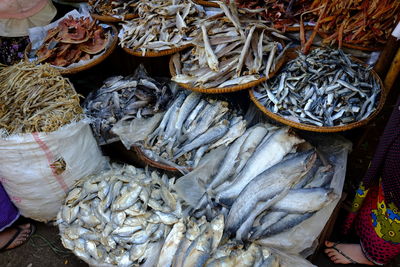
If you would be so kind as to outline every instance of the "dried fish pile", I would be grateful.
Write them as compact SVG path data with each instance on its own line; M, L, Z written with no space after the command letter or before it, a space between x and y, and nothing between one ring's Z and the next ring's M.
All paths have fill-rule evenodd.
M138 4L137 9L140 17L134 19L122 24L120 36L120 45L133 50L142 52L143 56L147 52L156 52L181 47L190 44L191 40L198 34L198 27L196 23L205 16L205 12L201 6L195 5L191 0L166 1L160 0L154 1L143 1Z
M258 21L239 19L236 9L220 3L220 5L225 14L225 17L208 19L201 24L201 32L193 42L195 46L192 50L174 55L172 59L176 75L172 76L172 80L178 83L189 84L190 86L204 88L220 88L243 84L258 80L262 77L269 77L270 72L274 71L279 59L283 56L282 45L278 42L274 41L273 37L286 38L277 31L267 27Z
M81 119L82 115L82 110L79 103L79 96L78 96L69 80L62 77L59 72L47 64L39 65L22 62L11 66L0 69L0 129L4 135L39 132L52 132L64 125Z
M173 167L177 166L190 167L195 167L200 161L205 153L220 146L226 146L242 135L246 127L246 123L241 116L236 115L234 111L230 110L227 102L221 101L217 101L212 99L208 100L201 97L200 93L192 93L188 95L182 92L176 98L164 115L159 125L144 141L142 145L144 153L150 158Z
M226 218L225 231L228 235L233 235L238 240L253 240L277 234L289 229L309 218L315 213L337 197L328 187L333 176L333 168L328 164L324 165L322 160L318 159L313 149L304 151L298 150L298 145L305 143L288 128L278 128L265 124L258 124L247 130L243 135L230 145L226 152L218 156L214 156L215 161L221 161L214 170L199 170L194 174L195 170L176 181L175 188L179 195L191 207L193 216L198 217L205 215L210 219L221 213L227 214ZM213 174L207 177L207 173Z
M220 244L223 235L224 225L224 215L220 215L215 217L209 224L204 218L197 220L191 217L187 217L175 224L171 231L166 238L163 246L160 255L157 265L154 264L154 266L162 267L167 266L182 266L186 267L195 266L206 266L205 263L213 251L215 251Z
M68 194L65 204L61 209L58 215L57 221L60 231L63 245L74 252L77 256L89 263L96 265L105 263L114 266L126 266L137 265L141 262L145 262L155 256L158 260L158 252L171 228L182 216L182 210L181 203L171 188L174 179L170 179L165 175L161 176L156 172L150 172L131 166L113 166L112 169L79 181L74 189Z
M235 0L237 6L243 10L253 13L256 12L264 17L263 18L268 22L266 23L271 23L274 28L284 31L289 27L300 22L300 15L309 10L311 5L315 1L309 0L302 0L298 1L288 0L265 0L261 1L255 0L250 1L246 0Z
M89 0L88 3L93 13L105 16L109 16L122 17L125 15L134 13L134 6L137 4L138 0Z
M135 118L148 117L160 112L164 111L173 94L168 81L161 79L152 79L141 64L136 70L134 74L126 77L120 76L115 76L105 80L103 86L90 94L86 99L84 105L85 114L92 119L92 129L96 138L100 144L111 143L118 138L110 131L114 124L120 120L126 120Z
M110 33L106 32L101 26L97 24L96 20L91 21L90 18L74 18L70 16L59 22L58 26L49 30L41 46L36 50L31 51L30 55L33 57L37 57L37 62L46 62L56 66L65 67L83 60L88 60L101 53L105 48L111 38Z
M321 7L327 5L325 12L320 9L314 13L314 19L322 14L321 21L321 26L318 30L322 37L324 42L330 44L338 43L340 48L343 43L359 46L377 48L385 44L387 40L400 18L400 2L395 0L376 0L354 1L330 0L315 0L309 9Z
M273 253L268 249L253 243L246 247L237 243L231 242L223 245L219 247L207 261L204 266L210 267L227 266L231 267L238 266L244 266L248 267L257 266L273 267L277 267L281 266L280 262L281 262L279 255Z
M382 88L376 78L371 72L371 68L354 61L347 55L340 50L324 49L313 49L307 56L299 53L297 58L287 63L280 74L267 81L255 89L255 97L269 110L293 121L318 126L333 126L344 125L366 119L376 110Z

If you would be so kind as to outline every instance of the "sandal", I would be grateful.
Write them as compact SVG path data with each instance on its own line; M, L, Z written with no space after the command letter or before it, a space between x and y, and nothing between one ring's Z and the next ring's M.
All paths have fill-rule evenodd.
M361 264L357 262L347 255L342 251L339 248L335 247L339 244L342 244L339 242L335 242L332 247L328 247L326 248L331 248L335 250L345 258L351 262L349 263L356 264Z
M6 249L16 240L22 231L24 229L19 226L17 226L16 228L15 226L16 232L12 237L4 246L0 248L0 252L3 252L9 249ZM33 235L36 230L36 227L32 224L30 224L30 233L26 240L27 241ZM21 246L23 244L22 242Z

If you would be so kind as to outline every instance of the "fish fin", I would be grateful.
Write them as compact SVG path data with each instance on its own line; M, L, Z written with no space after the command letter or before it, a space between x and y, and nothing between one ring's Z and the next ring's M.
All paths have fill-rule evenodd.
M205 188L201 182L200 183L201 179L198 175L202 173L197 171L193 171L178 180L175 185L175 189L180 197L184 199L190 206L195 207L204 194L205 192Z

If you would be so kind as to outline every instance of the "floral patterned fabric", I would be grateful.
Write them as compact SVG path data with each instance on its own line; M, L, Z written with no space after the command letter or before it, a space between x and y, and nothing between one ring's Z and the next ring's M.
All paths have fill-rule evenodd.
M358 205L355 222L355 226L357 234L360 238L360 245L365 255L369 260L377 265L382 265L386 264L395 257L400 254L400 214L397 208L394 204L385 202L384 194L381 185L380 185L367 190L369 191L364 191L362 187L358 190L353 207Z
M29 42L29 38L27 37L0 37L0 62L1 64L12 65L18 62L22 59L24 58L24 51Z

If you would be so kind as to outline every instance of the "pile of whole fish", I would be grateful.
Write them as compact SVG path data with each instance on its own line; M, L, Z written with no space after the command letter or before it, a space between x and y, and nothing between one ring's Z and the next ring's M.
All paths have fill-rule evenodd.
M181 91L164 115L159 125L144 141L141 145L145 154L151 159L165 163L173 167L177 165L187 167L196 167L206 152L221 146L227 146L237 138L242 135L246 127L246 121L229 109L227 102L202 98L201 94L197 93L186 94Z
M156 266L159 267L172 266L176 267L180 266L184 267L199 266L205 266L206 261L210 258L211 254L216 250L220 243L223 235L224 227L224 215L219 215L209 223L204 218L204 217L197 220L191 217L186 217L175 224L165 240L165 242L161 250L158 262Z
M189 0L168 1L158 0L156 1L142 1L137 6L137 11L140 17L129 21L123 24L120 35L120 45L135 51L141 51L144 56L147 51L158 52L184 46L190 43L192 38L196 36L198 31L198 25L195 24L206 15L202 7L195 4Z
M280 257L277 255L272 253L269 249L265 248L253 243L246 248L234 242L229 242L217 248L217 249L206 263L205 266L208 267L217 267L221 266L232 267L238 266L255 267L277 267L282 266L280 263Z
M193 42L195 46L192 50L174 55L172 59L176 75L172 77L172 80L179 83L190 84L191 86L205 88L220 88L247 83L258 80L262 77L269 77L270 72L274 70L278 60L282 57L283 53L282 45L273 39L276 37L288 40L276 30L270 28L266 26L259 21L249 20L244 18L239 19L236 7L228 6L221 2L220 5L225 15L224 17L215 18L211 18L202 22L200 27L201 31Z
M151 116L156 113L164 111L173 94L168 81L161 79L152 79L141 64L137 69L134 74L126 77L120 76L114 76L104 81L104 85L99 89L91 93L86 99L84 105L85 112L92 120L91 125L96 138L101 145L115 141L117 137L109 131L117 121Z
M89 263L96 265L100 263L122 266L128 266L149 260L153 261L154 257L158 258L158 252L173 225L182 217L182 206L176 195L171 189L174 179L170 179L165 175L161 176L155 172L150 172L131 166L113 166L112 169L79 181L76 186L68 195L65 202L58 215L57 221L60 231L63 245L74 252L77 256Z
M92 12L96 14L108 16L113 16L120 17L128 14L132 14L134 11L134 7L138 1L139 0L89 0L88 3L91 8L92 8Z
M354 61L341 50L325 49L318 48L313 50L307 55L299 53L297 58L287 63L281 73L256 88L254 92L255 96L267 109L288 119L297 122L319 126L333 126L344 125L366 119L375 111L378 104L381 90L380 84L371 72L371 67L366 67L362 64Z
M299 145L305 146L304 140L298 137L288 128L281 128L273 127L267 124L257 124L248 130L231 144L222 157L213 157L221 163L215 165L215 171L200 170L195 174L196 170L180 178L174 186L180 197L184 199L192 208L192 214L196 217L205 215L210 219L221 213L227 214L225 230L228 235L235 235L237 240L253 240L279 233L293 227L309 217L329 203L336 197L330 190L325 188L333 177L333 170L331 166L323 166L313 149L305 151L296 151ZM207 172L211 174L207 178Z

